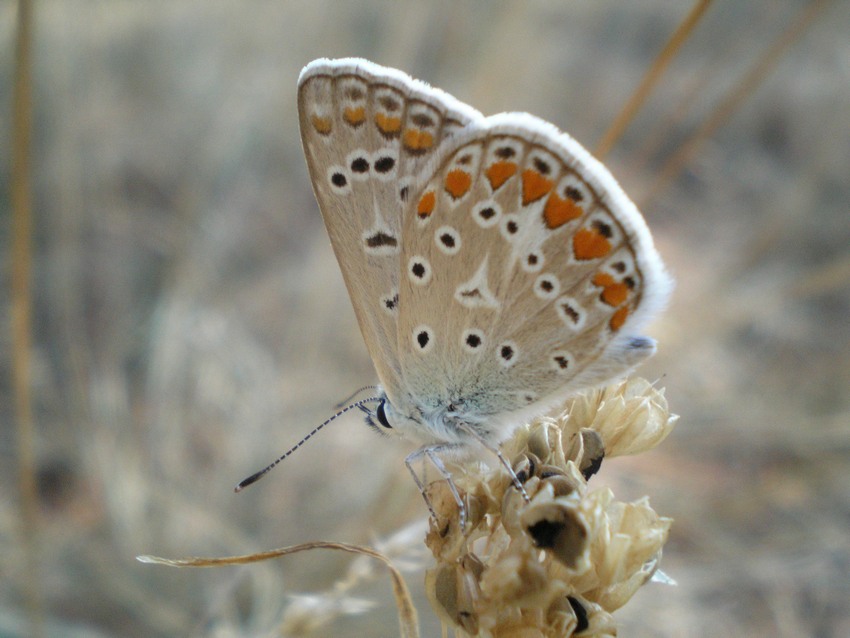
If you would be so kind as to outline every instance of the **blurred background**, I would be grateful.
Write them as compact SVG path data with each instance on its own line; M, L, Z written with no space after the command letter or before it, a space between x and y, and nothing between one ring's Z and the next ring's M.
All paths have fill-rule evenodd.
M530 110L594 148L691 5L650 0L395 2L389 0L253 2L43 0L34 7L33 346L31 356L40 523L39 569L30 570L22 554L7 285L1 287L0 378L0 636L28 636L24 593L33 582L43 591L45 625L49 636L396 636L398 629L389 581L379 568L372 577L351 575L349 556L322 551L239 568L180 570L137 563L135 555L231 555L320 539L380 546L391 535L419 522L394 551L417 601L423 636L440 636L439 624L421 592L424 557L418 547L426 511L401 462L410 448L374 435L356 415L336 422L260 483L236 496L233 484L273 459L333 412L334 404L375 377L315 203L301 151L295 106L297 73L314 57L360 56L404 70L448 91L486 113ZM679 585L648 584L618 615L622 636L850 636L850 183L850 2L715 0L606 162L642 209L678 285L669 311L647 331L660 341L659 354L640 373L663 386L680 424L660 447L639 457L610 460L598 479L626 501L648 494L657 512L675 519L662 567ZM9 149L16 2L0 3L0 148ZM11 209L5 195L0 205L3 279L11 273ZM808 7L822 8L781 53L768 54ZM717 125L683 162L673 159L718 108ZM764 55L775 66L753 87L738 88ZM9 193L10 152L0 155L2 193ZM299 618L325 622L310 634Z

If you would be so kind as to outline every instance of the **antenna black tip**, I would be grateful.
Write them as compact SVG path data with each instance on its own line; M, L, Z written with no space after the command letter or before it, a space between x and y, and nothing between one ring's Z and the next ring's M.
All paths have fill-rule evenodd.
M268 469L263 470L259 471L248 477L244 479L234 488L234 492L237 493L241 492L243 489L251 485L256 482L266 473L267 473Z

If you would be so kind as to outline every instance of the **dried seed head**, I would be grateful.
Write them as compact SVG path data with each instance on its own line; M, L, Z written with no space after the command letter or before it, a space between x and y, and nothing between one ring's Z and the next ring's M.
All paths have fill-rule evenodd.
M625 603L655 572L671 521L656 515L645 498L633 503L617 502L609 489L589 490L587 482L599 468L602 458L645 450L662 441L677 419L668 413L663 394L641 379L636 379L572 398L559 418L543 417L522 429L502 448L531 500L527 503L501 466L491 471L457 473L456 486L467 507L467 525L460 531L457 504L442 480L429 485L428 495L441 522L433 525L425 541L438 561L425 580L432 604L445 622L471 635L539 637L571 636L580 631L582 637L616 636L616 626L611 613Z
M521 524L536 546L547 551L569 569L577 569L584 566L581 559L585 557L588 538L587 526L578 508L578 499L560 497L552 500L544 499L542 503L533 502L521 513Z
M656 446L669 434L678 419L677 415L670 415L663 390L657 390L644 379L634 378L606 388L581 394L570 400L565 407L565 418L577 426L594 430L602 437L606 457L610 458L618 456L639 454Z
M601 466L605 453L602 437L599 433L591 429L584 428L580 431L578 436L574 437L574 445L579 448L571 451L570 458L575 458L583 477L588 480L597 473Z
M480 598L480 589L479 582L485 565L473 554L466 554L454 564L443 563L426 572L426 589L433 607L443 619L472 635L478 634L478 616L475 610L475 601Z

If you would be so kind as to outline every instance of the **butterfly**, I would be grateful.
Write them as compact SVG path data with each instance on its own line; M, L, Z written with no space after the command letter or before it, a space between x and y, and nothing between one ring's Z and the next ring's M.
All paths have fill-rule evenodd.
M487 117L446 93L396 70L361 59L316 60L304 67L298 82L298 109L303 146L315 194L365 342L381 383L366 422L422 444L407 460L464 454L478 444L496 451L517 427L581 390L621 376L655 353L655 341L638 333L667 300L673 286L643 218L606 168L573 139L551 124L526 113L506 113Z

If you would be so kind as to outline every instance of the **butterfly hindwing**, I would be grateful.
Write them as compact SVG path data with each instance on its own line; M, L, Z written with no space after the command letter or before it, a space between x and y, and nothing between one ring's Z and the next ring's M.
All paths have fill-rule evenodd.
M401 256L399 346L401 368L408 393L426 406L464 403L462 410L482 417L513 412L543 399L559 396L625 372L655 351L651 340L635 337L635 332L666 299L670 285L644 220L607 170L573 140L550 125L527 114L506 114L488 118L480 129L463 134L448 144L408 207L402 229L405 240Z
M303 146L315 193L365 341L380 378L389 395L396 395L401 374L397 350L398 283L402 245L401 215L410 198L414 180L450 135L483 119L478 112L447 95L400 72L357 59L317 60L305 67L299 79L298 107Z

